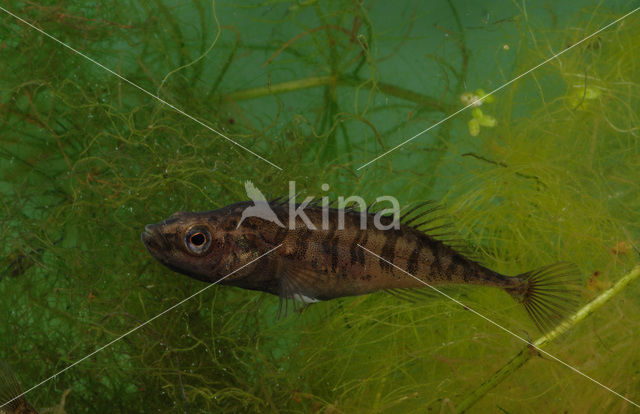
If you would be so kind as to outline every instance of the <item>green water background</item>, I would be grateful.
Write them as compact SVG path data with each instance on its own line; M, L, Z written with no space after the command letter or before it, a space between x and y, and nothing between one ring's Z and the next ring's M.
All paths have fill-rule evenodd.
M202 211L246 199L243 183L248 178L269 195L287 194L289 179L306 195L394 195L404 204L430 198L443 201L461 236L489 266L510 275L562 259L577 262L583 273L584 303L618 278L637 261L633 253L615 248L638 238L638 76L638 18L630 18L497 93L481 110L497 119L496 127L483 127L476 138L469 134L470 109L361 170L360 166L462 107L460 95L482 89L487 93L638 6L637 1L535 3L441 1L428 3L286 2L259 3L153 2L35 4L9 1L2 6L280 166L280 171L2 12L0 31L0 182L2 229L0 357L10 364L27 389L202 288L202 284L166 270L146 253L138 237L144 227L179 210ZM214 287L27 394L35 407L53 407L67 388L66 412L303 412L447 412L522 348L522 343L443 298L408 304L383 294L330 301L277 320L278 298L225 287ZM637 289L631 284L624 295L553 345L549 351L631 398L638 400ZM633 412L627 403L553 362L540 358L531 361L472 408L476 412L598 411ZM508 296L490 289L452 291L461 300L525 337L538 335L524 312Z

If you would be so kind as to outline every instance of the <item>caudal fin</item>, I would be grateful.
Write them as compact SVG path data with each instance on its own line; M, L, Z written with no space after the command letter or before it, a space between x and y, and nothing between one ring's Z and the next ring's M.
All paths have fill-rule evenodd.
M576 284L579 274L579 270L575 264L567 262L560 262L516 276L523 281L518 287L506 289L515 299L522 303L529 315L541 331L545 332L562 322L569 313L577 307L580 294Z
M18 382L18 381L10 367L4 361L0 360L0 413L38 414L36 410L27 402L24 396L17 397L23 393Z

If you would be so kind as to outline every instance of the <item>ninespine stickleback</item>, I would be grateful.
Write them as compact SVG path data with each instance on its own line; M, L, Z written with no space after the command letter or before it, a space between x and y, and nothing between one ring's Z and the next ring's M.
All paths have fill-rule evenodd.
M4 362L0 360L0 414L38 414L37 412L23 396L17 397L23 393L18 381L10 367Z
M279 296L282 301L293 299L309 303L347 296L361 295L382 290L401 293L413 291L417 288L429 289L426 284L433 286L454 284L494 286L502 289L523 305L537 326L543 331L560 322L576 302L577 291L570 282L578 273L574 264L562 262L514 276L506 276L481 265L423 228L432 222L435 208L428 201L404 214L396 228L381 230L374 225L375 215L352 210L342 210L311 205L305 208L306 222L294 214L290 223L290 210L287 203L278 201L267 203L275 218L243 217L243 210L253 207L251 201L233 204L210 212L178 212L162 222L146 226L141 238L151 255L172 270L202 281L266 292ZM275 251L257 260L260 255L277 247ZM392 217L381 217L388 225ZM233 271L247 265L226 278ZM416 277L409 277L402 269ZM366 251L376 252L379 257Z

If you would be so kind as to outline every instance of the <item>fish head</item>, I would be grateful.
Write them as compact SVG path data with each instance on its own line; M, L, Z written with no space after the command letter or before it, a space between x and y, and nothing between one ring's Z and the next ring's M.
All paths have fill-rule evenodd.
M141 236L143 242L150 254L161 263L175 271L206 282L217 282L216 276L222 266L229 249L225 232L220 229L219 222L216 216L210 213L177 212L169 218L158 223L147 225Z
M256 264L249 263L263 252L247 239L252 237L242 227L238 229L238 225L242 212L246 205L239 204L208 212L177 212L167 219L158 223L147 225L141 236L143 242L151 255L170 269L199 280L212 283L220 281L223 277L226 282L231 282L235 279L243 277L255 269Z

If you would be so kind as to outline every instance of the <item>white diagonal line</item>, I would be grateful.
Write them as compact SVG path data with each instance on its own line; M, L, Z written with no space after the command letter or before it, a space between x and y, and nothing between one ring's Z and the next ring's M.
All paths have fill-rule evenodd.
M6 9L0 6L0 10L12 16L16 19L41 33L42 34L86 59L115 76L169 107L175 111L204 127L221 137L241 148L281 171L282 168L239 143L230 138L196 118L173 105L131 81L109 68L103 65L97 61L58 39Z
M624 19L634 13L640 10L640 6L625 15L610 23L588 36L558 53L552 56L530 69L481 97L458 110L452 114L446 117L410 138L404 141L364 164L356 169L358 171L390 153L411 141L450 119L463 111L476 104L476 102L482 102L484 99L511 84L517 80L523 77L575 47Z
M402 272L408 275L428 287L468 310L525 343L577 373L619 397L640 409L640 404L637 403L629 399L574 367L535 345L517 334L490 319L454 298L408 272L363 246L358 243L358 246Z
M177 307L215 285L249 265L274 251L283 245L282 243L238 268L217 281L210 284L188 297L173 305L167 309L141 324L123 334L101 347L49 377L8 401L3 403L0 407L1 408L21 397L52 379L101 351L128 335Z

